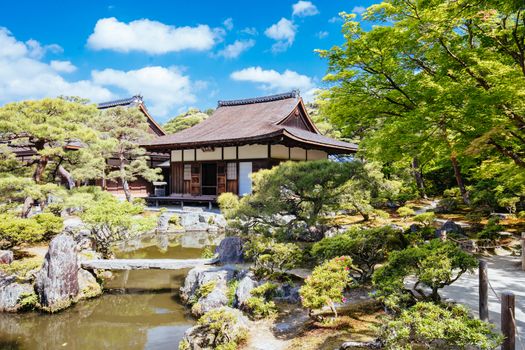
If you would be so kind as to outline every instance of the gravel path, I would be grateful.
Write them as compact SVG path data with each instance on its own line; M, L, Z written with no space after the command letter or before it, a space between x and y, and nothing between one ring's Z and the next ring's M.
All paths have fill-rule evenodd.
M516 339L516 350L525 350L525 271L521 271L521 266L520 257L504 256L492 256L484 259L488 264L488 278L495 292L499 295L504 291L512 291L515 295L515 314L518 331ZM456 301L469 307L477 317L479 308L479 297L478 290L479 286L477 270L475 274L464 275L452 285L447 287L443 291L442 296ZM489 289L489 320L496 325L497 329L500 329L500 303L493 291Z

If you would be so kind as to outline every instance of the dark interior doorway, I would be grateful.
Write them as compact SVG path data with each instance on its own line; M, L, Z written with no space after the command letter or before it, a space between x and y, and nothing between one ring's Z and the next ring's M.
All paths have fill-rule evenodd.
M202 163L202 195L217 195L217 163Z

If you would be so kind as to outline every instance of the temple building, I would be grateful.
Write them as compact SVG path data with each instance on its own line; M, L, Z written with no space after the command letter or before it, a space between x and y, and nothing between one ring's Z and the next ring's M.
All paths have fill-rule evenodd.
M169 154L169 173L166 199L213 200L224 191L242 195L250 193L252 188L250 174L262 169L268 169L286 160L305 161L324 159L333 154L351 154L356 152L357 145L337 140L321 135L309 116L302 99L296 91L288 93L240 100L220 101L213 115L199 124L175 134L160 136L143 145L150 152Z

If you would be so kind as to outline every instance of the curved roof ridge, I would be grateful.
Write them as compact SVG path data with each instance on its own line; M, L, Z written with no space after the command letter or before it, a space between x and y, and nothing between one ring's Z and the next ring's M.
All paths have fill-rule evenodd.
M292 91L284 93L277 94L252 98L243 99L229 100L218 100L218 107L227 106L245 105L248 104L260 103L276 101L284 99L293 98L299 98L299 90L292 90Z

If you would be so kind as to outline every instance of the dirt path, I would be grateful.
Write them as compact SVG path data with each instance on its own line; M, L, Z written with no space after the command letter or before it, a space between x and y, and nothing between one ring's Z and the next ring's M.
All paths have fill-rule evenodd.
M485 258L488 264L488 275L490 283L498 296L504 291L510 291L514 293L516 297L515 314L519 337L516 337L516 350L525 350L525 271L521 271L520 257L504 256L494 256ZM476 316L478 315L479 305L479 296L478 292L479 288L478 275L477 270L476 273L469 275L464 275L452 285L445 288L442 294L445 297L456 301L469 307ZM498 330L500 329L500 302L494 292L489 287L489 318L491 322L495 324Z
M268 320L264 320L255 322L254 321L250 331L250 336L247 343L243 349L248 350L283 350L287 349L291 342L291 340L283 340L276 338L271 329L272 325L272 321Z

